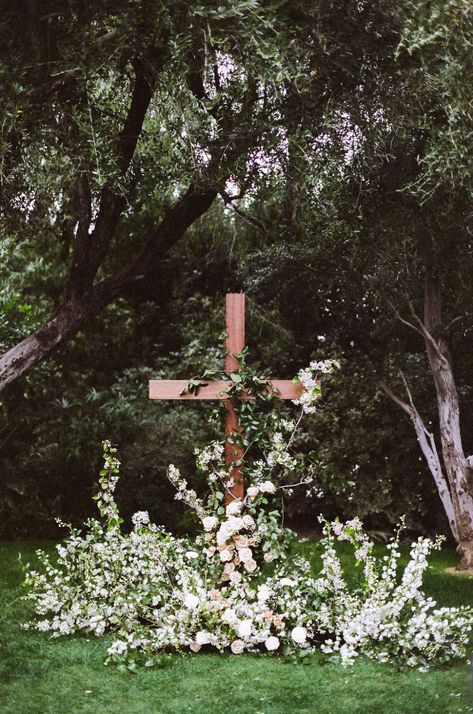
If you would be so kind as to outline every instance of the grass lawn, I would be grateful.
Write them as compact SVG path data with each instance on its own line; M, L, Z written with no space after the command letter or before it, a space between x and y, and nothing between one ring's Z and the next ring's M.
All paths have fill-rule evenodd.
M73 714L77 713L116 714L224 714L446 714L452 712L472 712L473 686L467 663L461 663L423 673L415 670L399 672L392 666L377 664L361 659L352 667L343 669L328 658L319 658L308 666L285 663L276 656L228 656L205 654L174 656L172 666L159 670L143 670L135 674L122 674L113 668L102 666L108 640L79 637L51 640L45 635L22 631L19 624L29 617L26 605L20 599L22 574L17 560L20 552L24 562L34 562L34 550L39 545L51 550L52 544L6 543L0 545L1 568L0 617L0 714ZM473 603L473 578L445 575L444 568L456 564L455 554L447 551L434 555L426 584L426 590L444 605ZM304 543L300 548L316 559L317 545Z

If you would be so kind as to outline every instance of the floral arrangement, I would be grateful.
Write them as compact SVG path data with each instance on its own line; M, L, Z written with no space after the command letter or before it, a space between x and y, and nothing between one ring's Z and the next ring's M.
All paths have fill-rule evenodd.
M108 661L129 669L160 664L169 650L212 648L235 653L262 651L304 656L317 650L339 656L346 666L361 654L379 660L423 667L465 655L473 626L472 608L438 608L421 590L429 552L441 544L421 537L412 546L408 566L399 574L399 532L388 546L388 554L378 561L373 554L373 545L357 519L344 523L323 521L322 568L316 574L307 560L293 553L294 534L280 523L280 495L301 484L315 489L312 475L300 478L301 460L290 450L299 421L287 420L281 410L272 409L258 421L255 416L256 402L238 405L244 429L246 496L224 505L224 494L233 483L222 461L225 444L216 441L196 452L196 465L206 478L209 494L202 500L171 464L167 475L176 488L176 497L196 512L202 529L195 539L176 538L151 522L146 510L134 514L132 532L124 532L114 495L120 469L114 446L104 441L104 467L99 476L100 491L95 498L101 518L86 521L84 533L70 528L69 536L57 549L58 557L54 563L40 551L41 572L32 570L27 573L28 599L33 602L37 618L27 625L56 636L85 632L99 636L113 631L115 638L108 650ZM297 376L305 389L299 401L301 415L312 412L320 395L320 377L334 370L334 363L314 362ZM350 542L360 573L360 582L353 583L345 576L335 547L337 540ZM272 399L262 380L248 374L237 388L255 389L263 400Z

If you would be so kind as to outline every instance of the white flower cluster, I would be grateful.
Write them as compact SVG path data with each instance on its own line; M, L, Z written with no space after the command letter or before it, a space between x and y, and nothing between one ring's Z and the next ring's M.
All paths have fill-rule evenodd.
M266 455L266 462L269 467L272 468L277 465L289 470L294 470L297 465L296 459L290 455L288 451L281 432L275 432L272 439L271 450Z
M298 372L297 379L301 384L304 389L300 398L292 402L302 407L304 413L312 413L316 411L316 406L321 396L321 386L320 379L321 375L331 374L338 365L337 360L327 360L323 361L312 361L307 368L302 369Z
M214 463L221 465L224 451L224 446L221 442L213 441L203 449L195 448L194 452L196 455L196 466L202 471L209 471L211 467Z
M379 661L397 660L395 662L426 667L432 662L440 663L456 657L464 657L473 629L473 610L469 608L436 608L434 601L422 592L423 575L428 565L427 558L431 550L440 546L441 538L434 542L426 538L420 538L411 546L410 559L399 582L398 576L400 552L397 538L388 545L388 553L379 564L372 554L373 545L363 532L361 522L355 519L345 524L325 523L324 531L325 537L321 577L316 582L316 588L321 598L321 605L314 614L314 626L327 636L321 650L327 653L339 652L343 664L350 664L360 652ZM334 539L349 541L355 546L355 559L363 566L363 580L358 589L350 589L344 579L341 564L334 546Z
M167 474L170 481L175 487L177 491L175 498L177 500L181 500L187 504L191 508L201 517L205 516L205 511L203 507L202 502L197 496L194 490L189 488L184 478L182 477L178 468L171 463L168 468L168 472Z
M187 485L176 467L170 465L168 475L180 499L198 514L203 530L194 540L177 539L152 523L146 510L134 513L132 532L124 533L113 493L117 482L119 464L112 446L104 443L105 467L100 473L100 491L95 497L102 520L88 520L84 534L74 530L59 548L55 565L41 552L42 572L30 571L25 579L37 617L33 627L58 637L80 631L101 635L112 630L118 634L108 651L110 661L125 662L132 668L141 662L152 663L164 650L188 648L195 653L205 646L238 654L245 651L288 652L323 650L328 653L338 653L343 664L350 664L358 654L420 666L465 655L473 625L472 609L438 608L421 590L429 552L439 544L420 538L412 547L410 560L399 581L399 547L396 539L388 547L388 555L378 563L373 554L373 547L357 518L345 523L325 523L322 544L322 569L315 575L308 560L289 555L292 533L282 526L278 511L279 499L272 498L287 489L282 480L295 464L282 435L296 428L276 417L256 460L245 462L246 496L224 505L228 472L220 464L224 446L216 441L197 453L198 468L205 474L209 488L209 496L202 500ZM362 581L356 586L347 583L336 549L336 541L350 542ZM314 362L309 370L312 375L331 368ZM277 561L273 574L268 577L266 563Z
M137 529L145 526L149 524L150 520L149 515L147 511L139 511L132 516L132 520L133 524Z

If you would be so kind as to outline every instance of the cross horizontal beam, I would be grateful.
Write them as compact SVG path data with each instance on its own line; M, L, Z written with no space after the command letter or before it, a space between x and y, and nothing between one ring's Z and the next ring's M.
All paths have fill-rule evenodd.
M189 383L189 380L150 380L149 385L149 399L178 400L205 400L226 399L230 398L227 392L232 383L227 380L216 380L200 386L197 393L186 391ZM268 380L268 388L274 387L277 391L275 396L282 399L296 400L302 395L302 385L288 380ZM254 399L254 397L243 392L237 397L244 400Z

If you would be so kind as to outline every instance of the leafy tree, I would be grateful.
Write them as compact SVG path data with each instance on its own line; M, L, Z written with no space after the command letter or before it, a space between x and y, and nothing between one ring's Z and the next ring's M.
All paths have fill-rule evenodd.
M463 396L471 392L471 376L465 367L464 356L471 348L469 329L471 314L471 231L472 197L470 185L473 87L464 74L471 60L473 27L468 6L464 2L433 3L404 3L399 4L398 45L387 49L385 62L379 65L377 88L358 102L347 103L343 118L336 107L326 118L329 136L319 135L317 148L298 164L299 205L298 236L295 245L278 247L272 267L267 249L260 254L258 264L265 263L266 274L292 275L276 302L290 302L293 323L308 327L313 337L328 334L338 347L356 358L356 351L371 367L372 378L400 409L408 414L439 494L465 568L473 566L473 486L470 457L462 442L468 435L469 417L462 431L460 420L460 395L453 369L452 354L458 357ZM430 370L438 406L434 417L431 403L423 405L434 426L438 425L443 457L438 455L433 429L421 415L406 377L420 378L421 393L425 385L421 370ZM408 396L404 399L393 387L396 365L403 368L399 384L405 383ZM250 269L255 287L265 283L265 273ZM311 281L317 281L308 299L306 290ZM403 334L406 327L413 331L411 337ZM324 158L322 178L319 168Z
M6 336L0 367L0 387L4 387L62 345L85 322L119 296L126 295L144 280L159 281L162 258L225 189L229 179L249 188L257 167L256 156L281 140L274 128L281 103L280 83L289 75L293 83L303 76L297 49L302 40L300 24L292 28L278 2L262 5L252 0L205 4L140 2L102 3L95 6L52 0L44 4L7 3L4 11L0 69L4 91L2 170L1 175L1 220L6 249L36 256L35 284L11 281L4 298L5 312L30 303L37 324L23 322L23 340L14 332Z

